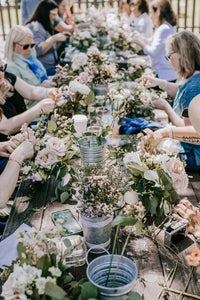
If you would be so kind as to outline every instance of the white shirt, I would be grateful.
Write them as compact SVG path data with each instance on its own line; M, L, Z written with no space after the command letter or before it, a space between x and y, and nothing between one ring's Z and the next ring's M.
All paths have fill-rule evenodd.
M177 79L177 75L176 71L175 73L171 64L166 58L165 42L168 37L176 32L175 27L174 27L170 24L167 22L165 22L155 30L152 40L151 44L145 46L144 49L144 53L150 56L152 64L152 70L155 71L160 79L164 79L168 81L172 81Z
M134 29L143 35L147 38L151 38L153 34L153 26L151 18L146 14L148 13L144 13L137 18L135 18L134 23Z

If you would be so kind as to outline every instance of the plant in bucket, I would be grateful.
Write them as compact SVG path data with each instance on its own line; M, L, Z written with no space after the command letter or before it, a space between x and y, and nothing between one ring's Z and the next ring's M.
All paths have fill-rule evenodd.
M127 185L125 176L120 173L119 167L113 165L112 168L105 168L102 172L102 170L93 169L93 173L90 168L91 176L87 176L86 170L80 170L78 176L79 174L79 181L76 187L76 192L74 196L79 202L78 207L79 211L85 239L88 247L101 246L99 247L109 248L110 243L111 239L112 225L113 216L115 207L119 202L123 195L129 188ZM98 249L94 249L93 252L103 252ZM93 174L95 171L95 175Z
M109 300L113 299L118 300L123 300L127 299L140 300L145 299L137 293L132 290L136 282L137 276L137 267L135 263L130 259L124 256L124 252L128 242L132 230L129 230L125 243L122 250L121 255L114 254L115 250L116 242L120 226L136 226L136 229L139 228L145 213L145 209L141 202L136 205L127 205L120 214L115 218L113 222L113 226L117 226L112 252L110 255L107 250L104 248L108 255L103 255L100 257L95 258L92 262L88 264L88 252L86 257L86 261L88 265L87 270L87 276L91 283L97 287L99 294L99 299L104 300Z

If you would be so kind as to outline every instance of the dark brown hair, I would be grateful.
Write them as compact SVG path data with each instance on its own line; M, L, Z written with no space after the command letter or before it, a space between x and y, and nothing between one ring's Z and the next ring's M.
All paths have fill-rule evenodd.
M26 25L32 22L33 21L37 21L42 24L43 27L51 34L53 34L53 30L49 17L50 11L56 8L58 8L58 4L53 0L41 0L43 1L39 2L34 11L31 17L26 21Z
M143 15L143 13L147 13L148 15L149 10L147 1L145 0L139 0L138 5L138 9Z
M162 24L164 20L165 20L173 26L176 26L177 24L177 17L173 11L171 5L170 1L168 0L160 0L156 1L153 1L152 8L154 11L155 13L159 7L160 11L160 15L159 17L160 21L160 24Z

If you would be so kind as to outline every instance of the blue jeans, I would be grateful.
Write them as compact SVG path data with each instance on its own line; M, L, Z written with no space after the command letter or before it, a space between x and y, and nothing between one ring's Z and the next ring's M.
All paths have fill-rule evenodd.
M0 174L1 174L5 167L8 161L8 158L0 157Z
M200 166L197 166L196 163L195 156L192 150L190 152L180 153L179 154L179 158L185 161L186 163L186 165L185 170L188 171L200 171Z

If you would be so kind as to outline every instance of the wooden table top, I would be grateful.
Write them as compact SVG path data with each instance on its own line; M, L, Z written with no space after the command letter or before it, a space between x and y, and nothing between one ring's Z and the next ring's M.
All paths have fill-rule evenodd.
M189 253L194 245L192 236L189 236L179 244L177 244L178 249L178 253L174 253L163 246L163 238L164 234L162 230L157 236L155 241L150 235L138 236L132 232L125 255L134 260L138 268L139 278L133 290L144 295L144 299L148 300L167 299L173 300L178 299L200 299L200 276L194 271L186 292L197 296L195 297L188 297L178 298L178 295L172 292L168 293L161 293L163 286L167 286L174 290L182 291L186 285L191 268L186 264L185 255ZM75 205L66 204L62 204L52 197L54 190L54 180L49 180L47 183L43 184L27 181L23 182L17 192L13 207L4 232L3 239L10 235L23 223L33 226L37 229L45 228L52 228L54 225L51 218L51 213L57 211L64 209L69 208L78 219L78 213ZM185 196L196 206L200 201L200 175L196 173L194 174L189 174L190 184L185 194L179 196L181 200ZM127 227L120 230L117 246L116 253L120 253L127 235L127 231L131 229ZM86 276L86 265L82 267L74 268L74 273L79 279ZM176 267L177 263L177 269L172 283L167 279L172 269ZM113 233L114 236L114 228Z

